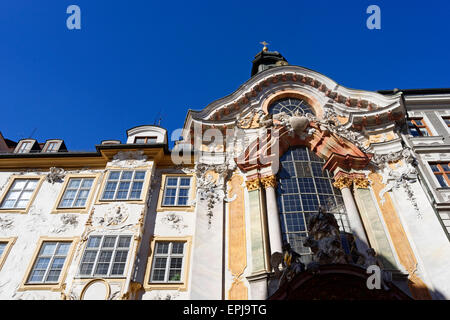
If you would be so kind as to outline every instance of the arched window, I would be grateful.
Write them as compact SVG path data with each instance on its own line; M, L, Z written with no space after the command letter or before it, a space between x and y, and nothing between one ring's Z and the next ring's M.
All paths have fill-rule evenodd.
M349 243L347 234L351 232L340 191L332 186L332 178L328 171L322 169L324 161L306 147L297 147L287 151L280 160L280 170L277 176L278 180L277 194L283 237L283 241L290 243L291 247L298 253L302 255L305 263L310 261L311 253L309 248L302 245L307 236L308 231L307 222L310 215L318 211L319 205L325 207L328 212L334 213L341 231L341 237L344 249L348 253L350 253Z
M300 99L292 98L287 98L278 100L272 104L269 108L269 114L277 114L283 112L289 115L293 115L297 112L304 114L308 113L313 114L311 106L305 101Z

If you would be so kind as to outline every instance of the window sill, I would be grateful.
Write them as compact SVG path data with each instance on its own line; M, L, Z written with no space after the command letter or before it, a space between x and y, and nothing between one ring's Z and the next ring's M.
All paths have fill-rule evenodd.
M53 214L70 213L79 213L84 214L89 212L86 206L82 208L57 208L51 211L50 213Z
M28 209L14 209L0 208L0 213L13 213L26 214L28 213Z
M63 290L63 288L60 282L59 283L45 284L42 283L32 284L29 283L21 285L17 290L17 291L22 292L22 291L39 290L44 290L48 291L59 292Z
M178 211L193 212L195 209L195 205L191 206L158 206L156 211L159 212Z
M145 285L143 287L145 291L158 290L170 290L187 291L187 284L183 282L184 283L151 283L143 284Z

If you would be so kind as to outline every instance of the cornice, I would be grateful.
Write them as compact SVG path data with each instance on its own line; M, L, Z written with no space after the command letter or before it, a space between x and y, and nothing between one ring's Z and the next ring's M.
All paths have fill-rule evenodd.
M234 125L236 116L246 114L253 108L260 106L270 93L278 92L286 90L298 90L316 98L323 108L331 108L340 115L349 118L347 125L361 131L365 127L377 126L387 122L395 122L404 118L405 110L401 93L387 96L376 92L351 89L341 86L329 78L317 72L299 66L283 66L266 70L254 76L232 93L207 105L204 109L199 111L189 110L185 122L185 141L195 123L208 127L216 127L223 130Z

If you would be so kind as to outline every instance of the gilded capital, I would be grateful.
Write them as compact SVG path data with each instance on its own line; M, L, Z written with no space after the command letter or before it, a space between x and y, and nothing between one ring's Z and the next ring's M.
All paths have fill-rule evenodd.
M246 186L249 192L250 191L259 190L260 188L260 179L258 178L252 180L246 181Z
M370 184L368 179L366 178L356 178L352 181L354 182L354 187L360 189L364 189L369 188L369 186Z
M347 176L341 176L337 178L333 184L333 186L341 190L341 189L346 188L350 188L353 182L351 178Z
M272 176L263 177L260 181L264 188L273 187L271 188L276 188L277 184L277 180L275 176L273 174Z

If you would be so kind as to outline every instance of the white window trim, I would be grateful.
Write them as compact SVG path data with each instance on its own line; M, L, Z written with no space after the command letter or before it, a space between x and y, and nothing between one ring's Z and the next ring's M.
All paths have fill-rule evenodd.
M109 278L124 278L125 276L126 269L130 255L132 245L133 241L133 236L130 234L106 234L102 235L96 234L91 234L88 239L79 263L77 274L77 278L92 278L96 277ZM122 275L111 275L112 269L114 262L115 255L118 250L119 237L130 237L130 243L127 249L127 256L124 270ZM106 251L112 251L111 261L109 262L108 271L106 275L104 274L100 275L95 273L97 267L100 254L102 250L102 245L105 237L112 237L112 236L116 237L115 245L113 249L108 248ZM85 254L87 250L93 251L96 250L96 255L90 275L80 273L81 269L81 265L83 264L83 259ZM99 247L90 249L87 246L89 241L91 237L101 237ZM119 248L119 251L124 251L126 248Z
M188 207L190 206L189 202L191 189L192 185L192 177L188 176L166 176L166 180L164 186L164 192L162 200L162 206L167 207ZM172 188L176 188L175 200L175 204L165 204L166 195L168 189L174 189ZM179 198L179 193L180 189L186 189L188 190L187 203L182 205L178 204ZM171 178L177 178L177 185L175 186L169 186L166 181ZM189 187L185 186L181 186L180 183L182 178L189 179Z
M55 284L60 282L61 276L64 271L64 267L67 261L68 256L70 252L70 247L73 243L69 241L43 241L40 247L37 255L34 261L30 271L27 279L26 284ZM40 252L45 244L53 242L57 242L57 246L54 253L50 257L50 261L47 266L42 281L29 281L32 275L35 268L37 262L41 257ZM51 270L51 266L55 258L60 258L64 256L56 255L56 251L61 243L68 243L69 247L65 256L64 257L64 261L57 279L56 281L46 281L47 276ZM49 256L44 256L47 257Z
M184 273L186 262L186 253L187 247L186 249L187 242L183 241L178 241L172 240L174 241L156 241L155 246L155 252L153 256L152 267L149 284L176 284L184 282ZM180 275L180 280L175 281L171 281L168 279L170 271L170 262L172 257L175 258L182 258L182 266L180 271L181 277ZM154 281L153 278L155 267L155 262L157 258L167 258L166 261L164 281ZM157 253L156 250L158 243L163 243L164 242L169 242L168 254ZM183 254L173 254L172 252L173 242L183 243Z
M143 169L142 170L137 169L133 170L110 170L106 179L101 195L100 201L138 201L142 199L142 195L145 187L145 183L147 175L147 171ZM130 184L127 193L127 197L122 199L117 199L117 195L119 186L120 186L120 182L124 181L130 182ZM134 182L142 182L142 187L140 191L140 195L139 198L129 198L132 191L132 187ZM109 199L104 197L107 190L106 190L108 183L112 181L118 181L114 190L114 194L113 198ZM129 171L133 172L131 180L122 180L122 173L125 171ZM119 180L110 180L110 176L112 172L120 172ZM143 172L144 176L143 179L135 180L135 176L136 172Z
M0 209L5 210L25 210L28 206L32 200L36 190L38 188L39 184L39 179L31 179L27 178L25 179L21 179L17 178L19 179L14 179L14 180L9 188L6 193L5 196L0 204ZM4 203L8 200L8 196L9 196L15 183L20 180L26 180L26 182L24 188L20 190L20 193L15 201L14 206L12 207L3 207ZM20 199L24 191L31 191L31 194L26 205L23 207L18 207L16 206ZM25 190L26 187L31 180L36 181L36 185L33 190Z
M95 183L95 178L93 177L78 177L80 178L75 177L71 177L68 182L63 193L59 202L58 205L57 209L69 209L73 208L77 209L81 208L85 208L90 196ZM62 202L64 201L64 197L66 193L69 188L70 182L73 178L73 180L77 179L81 179L80 184L77 189L76 194L72 202L71 206L61 206ZM85 202L83 206L74 206L74 205L78 199L81 190L88 190L86 189L81 189L82 184L85 180L92 180L92 183L89 189Z

